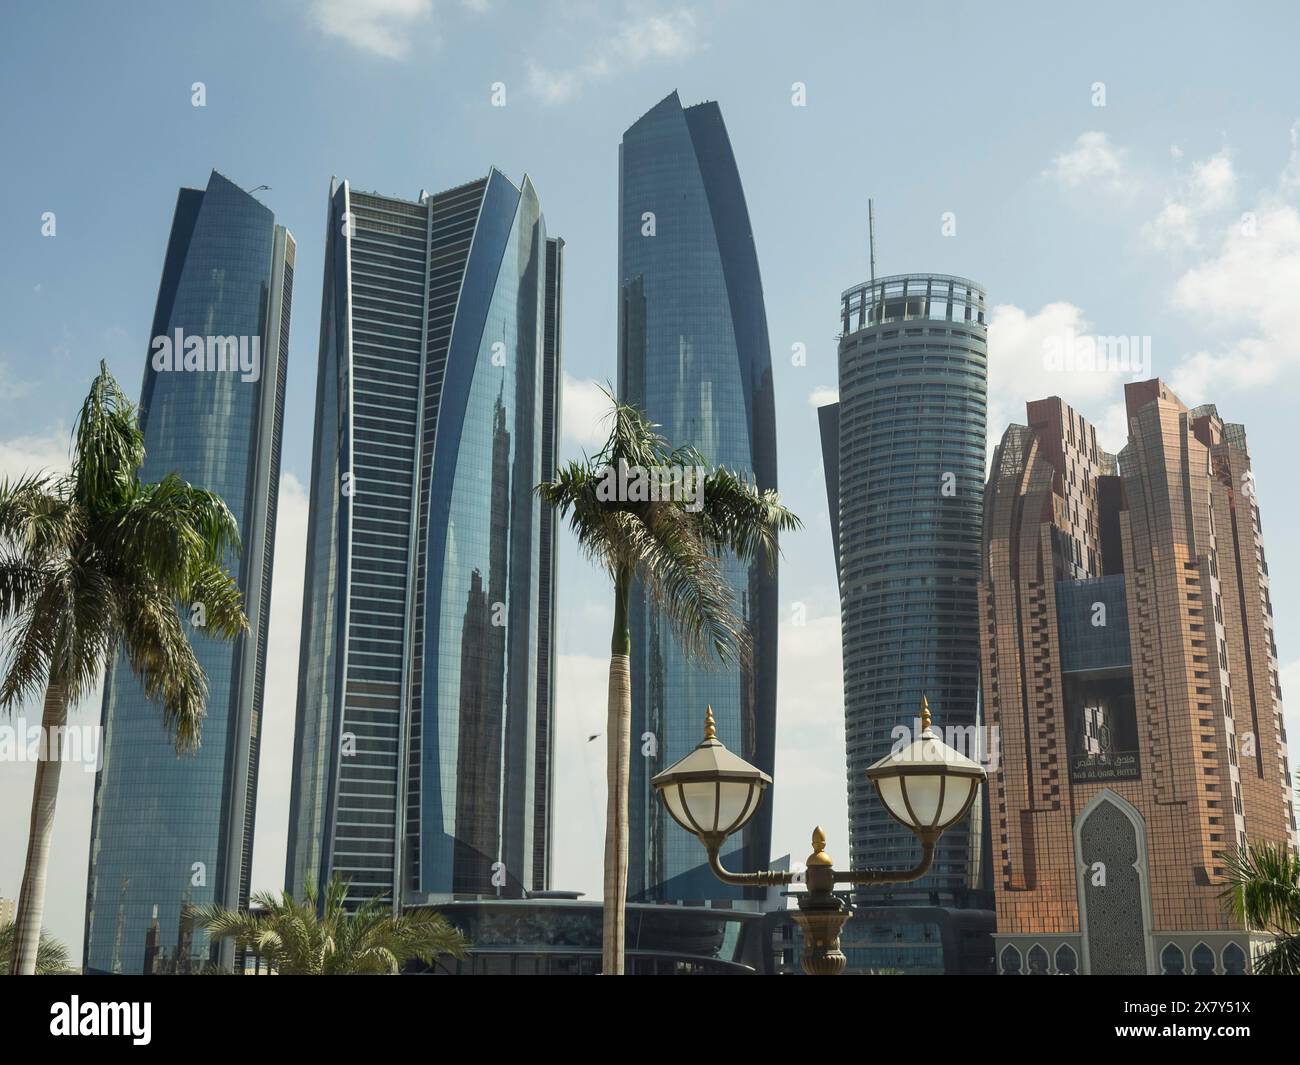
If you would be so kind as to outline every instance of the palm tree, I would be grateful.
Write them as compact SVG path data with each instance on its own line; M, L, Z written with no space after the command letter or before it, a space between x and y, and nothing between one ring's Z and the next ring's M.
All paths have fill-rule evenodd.
M248 630L240 593L223 562L228 552L239 553L237 524L225 503L212 492L190 486L173 472L158 483L142 484L137 474L144 457L144 440L134 409L102 361L76 425L69 475L40 473L0 483L0 631L7 645L0 663L0 709L8 711L43 694L42 732L48 749L36 769L27 857L17 913L13 974L35 972L61 760L60 745L70 709L91 691L120 648L147 695L160 703L162 725L173 734L178 754L198 748L207 695L207 682L179 614L201 604L207 634L229 640Z
M319 907L315 883L308 882L305 901L297 901L286 891L278 898L268 891L255 894L252 901L258 912L233 911L217 905L192 907L189 911L198 927L205 928L214 939L234 939L238 948L253 951L281 975L316 975L397 974L406 963L416 958L430 965L439 954L462 958L469 943L440 913L422 909L395 915L383 898L369 898L352 914L344 907L349 884L336 873L327 886L324 907Z
M1233 851L1222 855L1229 885L1220 896L1231 915L1250 929L1272 933L1275 938L1270 948L1254 962L1254 972L1263 975L1300 975L1300 857L1284 843L1250 843L1244 851Z
M650 603L666 618L684 652L694 659L726 664L745 660L751 650L744 624L735 614L733 593L720 563L727 552L748 563L761 559L773 571L779 554L778 533L801 528L800 520L780 504L776 491L763 491L725 468L714 469L696 489L704 499L687 492L676 493L690 498L627 500L610 498L608 473L624 468L684 470L708 467L695 447L672 447L638 408L617 401L609 389L604 390L612 404L610 437L598 455L569 463L536 489L543 500L568 521L586 557L607 569L614 585L615 604L608 685L607 752L608 795L604 865L602 973L621 976L624 971L624 932L628 866L627 850L631 704L629 601L634 582L641 582Z
M34 973L38 975L59 975L70 971L70 961L67 949L63 944L42 930L40 934ZM11 921L0 927L0 972L9 973L16 937L16 923Z

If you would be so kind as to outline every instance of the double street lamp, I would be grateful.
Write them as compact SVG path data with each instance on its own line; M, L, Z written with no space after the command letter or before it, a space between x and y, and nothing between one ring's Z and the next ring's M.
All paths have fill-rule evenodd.
M803 933L802 969L809 975L840 975L847 962L840 948L839 935L852 911L834 892L835 884L857 886L916 881L929 870L940 834L967 815L987 774L981 765L944 744L934 731L927 701L921 698L921 733L911 744L876 761L865 773L891 816L912 831L922 843L921 861L911 870L834 870L831 857L825 853L825 834L819 826L812 834L813 851L806 863L806 891L798 896L799 912L794 916ZM706 849L711 870L721 882L746 887L785 885L795 882L797 874L789 871L730 872L722 866L719 855L724 842L751 819L773 778L728 750L717 738L711 707L707 710L704 739L690 754L654 777L651 782L675 821L698 838Z

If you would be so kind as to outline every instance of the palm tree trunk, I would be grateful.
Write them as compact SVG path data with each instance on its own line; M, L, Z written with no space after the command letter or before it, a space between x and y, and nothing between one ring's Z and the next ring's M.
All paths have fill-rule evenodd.
M628 802L630 759L631 705L628 609L632 571L626 567L619 570L615 583L616 599L609 674L607 719L607 817L604 862L602 973L608 975L624 975L625 908L628 876Z
M47 870L62 760L60 747L67 718L67 698L62 686L52 682L47 687L43 711L42 728L45 750L36 767L27 855L16 918L16 935L11 970L13 975L30 975L35 974L44 907Z

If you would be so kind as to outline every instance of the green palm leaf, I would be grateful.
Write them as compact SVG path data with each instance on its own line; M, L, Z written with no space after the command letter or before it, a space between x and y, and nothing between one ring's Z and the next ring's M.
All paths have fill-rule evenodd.
M395 975L416 958L430 965L438 956L464 957L469 942L440 914L422 909L397 915L383 898L370 898L350 913L345 906L349 882L336 875L327 886L324 903L318 910L315 885L308 886L305 900L296 900L286 892L277 897L268 893L255 894L250 912L232 911L216 905L192 907L189 912L196 926L206 929L213 939L232 939L240 949L253 951L281 975Z
M0 484L0 710L7 711L44 696L43 726L51 730L65 725L68 709L91 692L121 649L148 696L159 703L161 725L172 734L178 754L199 746L208 687L191 642L197 638L235 639L248 630L240 593L226 567L241 551L237 526L226 504L216 494L190 485L174 472L153 485L139 481L145 446L136 411L103 362L77 419L68 474L35 473ZM45 874L43 860L28 866L20 898L13 969L30 972L36 963ZM58 762L42 761L37 768L29 849L47 855L58 784ZM206 616L201 636L188 631L180 613L199 604Z
M1284 844L1260 842L1221 855L1228 884L1219 897L1233 918L1251 929L1272 934L1274 938L1271 946L1254 961L1255 973L1269 975L1300 974L1300 857Z

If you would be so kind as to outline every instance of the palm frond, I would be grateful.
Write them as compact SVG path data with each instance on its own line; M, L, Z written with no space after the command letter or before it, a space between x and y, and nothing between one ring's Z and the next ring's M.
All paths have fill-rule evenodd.
M0 709L9 710L23 702L40 699L49 678L60 606L66 606L66 586L50 575L30 597L24 608L8 627L6 640L0 661Z
M1300 856L1293 853L1284 844L1250 843L1244 850L1234 850L1221 855L1229 887L1219 894L1234 917L1257 929L1287 933L1300 931Z
M147 696L161 705L164 728L173 733L177 753L196 750L201 740L202 724L206 713L207 681L180 619L175 602L157 587L136 586L126 596L121 633L122 646L129 666L138 677Z
M724 467L707 474L699 503L682 499L614 500L597 490L609 472L627 466L650 470L708 469L704 458L694 446L673 447L639 408L617 401L608 387L610 435L596 456L560 466L551 480L536 486L537 495L571 526L581 552L617 580L621 574L631 571L651 602L666 619L687 655L708 662L744 661L749 652L747 627L735 613L735 596L722 562L728 553L743 561L761 560L775 568L781 532L802 528L798 518L782 506L775 491L762 491Z
M191 907L196 926L204 929L215 939L233 938L239 947L255 951L282 975L396 974L409 962L417 958L430 964L440 953L463 957L468 944L441 914L422 910L396 916L383 898L369 898L350 913L345 909L349 882L335 875L327 885L325 899L319 907L314 885L307 888L305 900L295 900L286 892L279 897L261 892L253 898L257 911L238 912L214 905Z
M249 622L243 610L243 597L235 580L223 566L213 561L205 561L198 567L188 588L179 598L183 608L192 613L195 606L202 606L205 628L209 634L224 639L233 639L249 631Z
M51 936L48 932L42 929L39 936L35 969L36 975L57 975L65 973L71 968L70 955L65 945ZM0 926L0 974L9 974L16 940L16 925L12 920Z
M0 482L0 544L9 544L31 559L42 559L54 552L71 550L84 530L83 512L70 500L71 489L67 479L39 471L24 477Z
M1253 972L1257 975L1300 975L1300 935L1292 935L1278 938L1257 957L1253 965Z
M706 537L712 542L723 546L744 561L762 561L770 572L774 571L779 553L779 534L801 530L803 522L781 504L779 494L773 490L760 491L755 485L723 467L719 467L706 478L702 511Z
M105 363L101 361L100 372L95 378L78 418L74 436L72 467L73 494L78 502L92 514L123 505L132 495L136 481L136 472L144 460L144 438L138 424L136 409L121 389Z
M741 660L747 651L743 622L734 611L734 595L719 560L698 534L698 527L692 515L672 505L649 505L643 518L624 512L621 531L627 555L637 560L636 573L650 601L668 621L685 654L704 662L732 663Z
M21 556L0 549L0 625L6 624L13 618L23 613L34 595L39 593L49 575L49 570L43 566L31 563Z
M240 551L240 540L236 521L225 503L212 492L192 486L173 471L157 483L140 486L126 505L110 514L111 524L104 532L103 539L110 550L129 564L138 559L147 559L157 579L180 594L191 579L195 568L204 563L222 563Z

